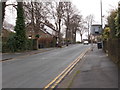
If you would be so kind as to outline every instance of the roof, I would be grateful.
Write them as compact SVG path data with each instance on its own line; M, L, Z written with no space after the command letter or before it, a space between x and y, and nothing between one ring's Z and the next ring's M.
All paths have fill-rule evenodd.
M46 29L41 29L39 32L50 35L51 36L55 36L53 35L49 32L46 30L49 28L44 28ZM32 24L30 23L29 22L26 26L26 28L32 27ZM28 29L28 31L30 30L32 29Z

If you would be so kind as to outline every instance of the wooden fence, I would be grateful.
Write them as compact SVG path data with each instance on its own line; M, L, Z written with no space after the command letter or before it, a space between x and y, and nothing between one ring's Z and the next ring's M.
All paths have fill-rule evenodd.
M109 39L105 41L103 41L103 49L107 54L108 52L108 55L112 61L113 60L116 64L117 62L120 66L120 39Z

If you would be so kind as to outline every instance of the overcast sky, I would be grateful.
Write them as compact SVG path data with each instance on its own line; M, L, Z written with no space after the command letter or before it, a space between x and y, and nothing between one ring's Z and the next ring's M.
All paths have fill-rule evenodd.
M100 7L100 0L71 0L75 6L76 6L79 11L80 9L81 14L85 17L90 14L93 14L95 17L95 21L99 23L100 23L101 12L99 11L101 10ZM102 8L103 14L103 15L107 16L109 11L110 11L110 9L118 8L117 7L118 3L120 0L102 0L102 4L103 8L102 6L103 10Z
M100 23L100 15L101 17L100 10L100 0L69 0L72 1L72 2L81 13L83 16L84 17L85 17L90 14L93 14L95 18L96 23ZM108 13L110 10L111 9L117 8L117 5L120 0L102 0L103 8L103 15L106 16L108 15ZM14 23L15 25L15 22L13 22L13 18L16 18L15 15L16 17L16 13L15 12L13 16L12 13L10 16L9 12L13 12L16 10L13 8L9 8L12 6L8 6L10 7L7 7L7 13L5 14L7 14L6 18L7 22L9 18L10 19L11 17L11 20L9 20L10 23ZM7 4L8 3L11 3L11 1L14 2L17 0L8 0Z
M95 23L99 23L101 22L101 14L100 10L101 12L100 7L100 0L69 0L72 1L72 2L80 12L80 14L82 14L84 18L88 15L93 14L95 18L95 22L96 21ZM120 0L102 0L102 4L103 8L102 6L103 10L102 8L103 14L105 16L104 18L105 20L105 17L107 17L109 13L108 12L112 9L113 9L117 8L118 4L118 3ZM14 12L15 12L15 9L13 8L9 8L12 6L10 6L6 8L6 21L7 21L12 24L15 25L15 23L16 13L12 14L9 13ZM6 3L11 3L11 1L13 2L17 0L7 0L9 1ZM77 37L77 41L79 38L80 37ZM105 22L104 20L102 21ZM77 36L79 36L78 34Z
M94 25L96 23L100 24L101 22L101 13L100 4L100 0L71 0L78 10L80 10L80 12L83 16L84 18L88 15L93 14L95 18L95 20ZM118 7L118 3L120 0L102 0L102 10L104 18L103 19L103 23L105 23L106 18L109 14L109 11L112 9L114 9ZM80 35L78 33L77 35L77 41L81 40L80 39ZM85 38L86 38L86 36L82 37Z
M13 6L8 6L4 9L6 10L5 13L5 21L6 21L11 24L15 25L15 21L17 14L15 7L14 9ZM13 4L11 3L16 4L15 2L17 1L15 0L9 0L5 3L8 4Z

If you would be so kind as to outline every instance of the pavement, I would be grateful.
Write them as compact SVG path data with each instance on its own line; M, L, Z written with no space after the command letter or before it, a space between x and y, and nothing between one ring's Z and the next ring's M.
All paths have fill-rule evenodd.
M115 90L115 88L118 88L118 68L116 64L111 60L108 57L103 51L102 49L97 49L97 46L94 46L96 47L92 50L94 51L89 51L84 57L74 68L63 80L56 88L69 88L67 89L82 88L80 89L85 88L108 88Z
M57 47L52 47L54 48L42 48L37 50L33 50L21 52L9 53L0 53L0 58L1 56L0 61L4 61L12 59L26 56L40 53L52 50L57 49ZM62 48L66 47L66 45L63 45ZM70 44L72 45L68 45L71 46L75 44Z
M55 49L57 48L45 48L36 50L21 52L13 53L1 53L2 57L1 59L0 57L0 61L4 61L12 59L26 56L40 53L48 51Z

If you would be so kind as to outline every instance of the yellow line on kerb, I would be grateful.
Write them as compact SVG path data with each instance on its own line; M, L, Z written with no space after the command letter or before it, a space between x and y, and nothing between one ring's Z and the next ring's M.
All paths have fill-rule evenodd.
M74 67L82 58L91 48L89 48L84 51L86 52L84 52L79 56L78 57L78 58L73 61L67 68L66 67L64 71L63 71L54 79L47 85L45 86L43 90L45 90L49 88L51 89L49 90L51 90L55 88L60 82L72 69L73 67L74 69ZM53 84L53 85L52 86L52 84ZM52 87L50 87L50 86L51 86Z

